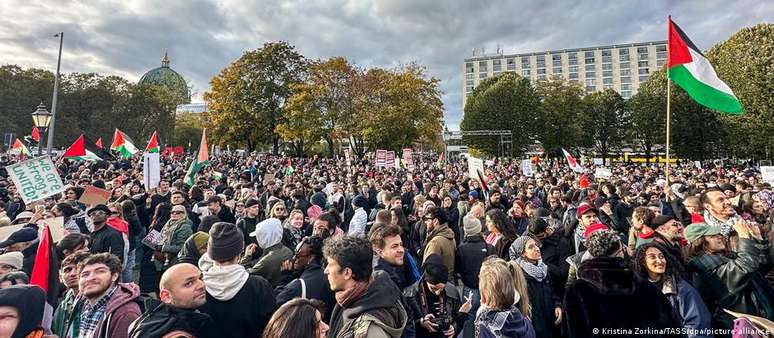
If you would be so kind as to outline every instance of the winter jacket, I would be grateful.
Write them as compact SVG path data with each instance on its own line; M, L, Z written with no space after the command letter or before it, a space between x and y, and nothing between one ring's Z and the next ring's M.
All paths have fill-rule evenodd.
M408 319L405 311L398 301L401 293L385 273L377 272L368 288L362 296L346 308L337 303L333 311L330 322L330 329L328 333L328 338L399 338Z
M277 304L283 304L297 297L308 299L316 299L324 302L327 306L328 313L323 315L326 319L330 317L330 313L334 307L335 301L334 295L330 288L328 280L324 273L320 264L316 263L309 263L304 268L300 276L281 287L275 289L276 296L275 297Z
M248 273L261 276L263 277L274 287L278 286L281 279L281 266L284 261L291 260L294 254L291 250L280 243L279 243L265 249L262 256L252 267L247 269Z
M486 243L480 234L466 236L460 245L456 250L455 265L455 270L456 274L462 281L465 286L474 289L478 289L479 281L479 271L484 260L488 257L495 254L495 248L491 245Z
M408 269L405 269L405 265L409 263L408 259L409 254L406 252L404 255L404 267L399 267L393 266L389 263L378 256L374 255L375 263L373 269L373 273L386 273L402 293L400 297L401 304L406 312L408 318L407 323L412 323L405 326L400 338L411 338L416 337L416 329L412 322L418 312L418 305L413 297L406 297L407 294L411 295L416 284Z
M59 303L54 313L51 329L54 334L60 337L64 337L67 335L63 331L68 324L67 321L68 318L75 318L73 313L75 305L76 296L72 289L68 289L62 299ZM77 336L77 331L72 335ZM73 326L77 328L77 324Z
M217 333L214 329L212 318L208 315L194 310L189 310L177 308L164 303L162 303L144 314L130 325L129 337L134 338L161 338L168 333L176 331L182 331L190 334L198 338L216 337Z
M711 316L698 291L686 281L682 279L677 282L671 278L663 282L662 291L669 301L673 308L673 310L679 317L682 322L682 327L695 330L694 332L708 331L711 327ZM688 338L712 337L712 335L696 335L688 334Z
M365 208L357 208L350 222L347 234L348 236L364 238L367 234L365 232L366 224L368 221L368 215L364 209Z
M486 308L482 308L476 316L475 322L466 322L464 330L457 338L535 338L537 337L531 322L520 312L515 305L511 309L503 311L494 310Z
M740 238L738 243L739 251L726 254L708 254L694 258L689 262L688 267L694 274L693 285L699 292L713 317L713 326L728 329L733 328L733 318L722 310L724 308L729 310L758 316L774 321L774 291L760 272L761 262L768 262L769 241L758 241L747 238Z
M446 283L443 291L436 303L431 303L428 298L428 294L431 292L427 287L424 279L420 279L420 281L412 286L408 293L411 297L413 303L418 305L418 310L414 315L413 319L418 320L424 317L428 314L432 314L437 317L441 310L438 309L439 304L443 304L446 309L443 310L451 321L451 325L455 328L455 333L462 330L464 323L467 318L467 313L459 313L458 310L462 304L461 297L458 290L454 284L450 283ZM417 337L442 337L442 333L432 333L420 325L416 325ZM441 303L440 299L441 296L444 297Z
M526 278L531 310L531 321L537 336L543 338L560 337L559 326L554 325L555 317L554 309L560 306L561 302L559 296L555 293L552 285L550 276L547 276L543 281L539 281L524 271L525 280Z
M242 217L238 220L236 224L238 228L242 231L245 242L245 248L250 244L257 244L255 237L249 235L256 230L256 226L258 222L257 218Z
M195 240L193 235L188 237L179 252L177 259L177 263L189 263L194 265L198 265L198 262L201 257L199 250L196 246Z
M167 236L162 244L161 252L165 254L168 262L165 266L170 266L176 264L178 260L178 254L187 240L192 234L192 229L190 220L186 218L176 222L172 220L168 221L163 230L162 228L162 233L167 234Z
M108 302L104 313L98 323L92 338L128 338L129 326L134 321L142 314L139 297L140 293L139 287L133 283L118 283L116 291ZM85 301L85 298L82 298L77 306L80 309ZM70 328L66 327L64 332L67 332ZM68 325L72 325L71 321ZM76 312L80 313L80 310Z
M614 257L600 257L583 261L578 268L576 282L567 288L564 301L566 318L570 337L599 337L608 336L598 329L605 328L613 328L633 331L637 328L650 328L656 330L663 328L678 328L682 325L673 313L671 305L662 292L651 283L636 277L622 258ZM662 337L656 334L638 336L649 337Z
M454 280L454 268L456 243L455 243L453 231L445 224L442 224L427 234L428 236L423 255L424 259L435 253L439 255L442 259L444 264L447 268L449 273L449 280Z
M105 252L111 253L120 259L123 264L124 256L124 240L121 232L105 224L98 230L91 232L89 242L90 252L93 254Z

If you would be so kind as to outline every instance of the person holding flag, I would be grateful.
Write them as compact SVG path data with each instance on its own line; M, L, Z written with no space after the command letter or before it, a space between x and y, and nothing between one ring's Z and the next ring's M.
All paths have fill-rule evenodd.
M196 174L201 170L207 165L209 164L209 158L207 142L206 137L206 127L202 133L202 137L200 143L198 154L193 160L185 177L184 182L189 186L194 186L195 182Z
M118 152L125 158L129 158L133 155L139 151L134 144L134 142L127 135L116 128L114 133L114 137L110 149Z

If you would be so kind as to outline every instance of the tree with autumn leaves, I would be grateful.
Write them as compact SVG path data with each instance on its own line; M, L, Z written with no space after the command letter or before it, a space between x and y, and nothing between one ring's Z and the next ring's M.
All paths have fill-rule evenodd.
M443 108L438 79L428 77L424 68L414 63L392 69L374 68L364 69L353 64L343 57L309 61L299 54L294 47L284 42L266 43L261 49L248 52L211 80L212 89L203 95L209 106L204 122L212 132L212 141L216 144L229 144L243 146L251 150L260 149L262 145L269 145L276 154L283 142L295 156L303 156L322 143L327 156L335 156L343 141L348 141L353 151L360 155L376 149L399 150L419 142L434 143L441 131Z

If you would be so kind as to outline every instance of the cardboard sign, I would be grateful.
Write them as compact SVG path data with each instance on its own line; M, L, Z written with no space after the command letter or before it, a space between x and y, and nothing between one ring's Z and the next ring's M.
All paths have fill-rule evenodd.
M145 187L146 191L150 191L152 189L157 187L160 181L160 158L158 153L144 153L143 158L143 180Z
M531 160L527 159L525 159L521 161L521 169L524 176L528 177L532 177L533 175L532 164Z
M604 179L609 180L612 176L612 171L608 168L602 167L600 167L595 169L595 178L600 179Z
M49 227L53 242L58 243L66 234L64 227L64 217L62 216L46 219L42 221L44 225L39 227L40 231L39 232L39 238L42 238L42 233L45 228L45 224Z
M468 158L468 176L473 179L480 180L481 177L485 177L484 165L481 159L470 156Z
M385 166L389 168L392 167L396 167L397 169L396 165L395 152L393 151L387 151L386 154Z
M594 165L600 166L604 164L604 162L602 158L594 158L593 161Z
M774 166L761 166L760 169L762 175L762 179L763 181L771 184L774 185Z
M32 159L5 167L7 171L23 200L26 204L63 192L65 187L56 168L53 164L49 156L45 156Z
M87 186L84 191L79 200L88 206L99 204L105 204L109 200L110 196L110 191L102 189L92 186Z
M23 223L23 224L10 225L8 226L0 227L0 241L4 241L4 240L8 239L9 236L16 231L22 228L27 223Z
M375 159L375 163L376 167L384 167L386 166L387 156L387 151L385 150L376 150Z

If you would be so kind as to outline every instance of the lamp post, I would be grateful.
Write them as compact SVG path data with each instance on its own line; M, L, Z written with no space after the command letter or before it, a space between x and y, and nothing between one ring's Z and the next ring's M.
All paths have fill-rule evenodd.
M42 101L35 111L32 113L32 117L34 126L42 133L40 134L45 134L52 120L52 114L48 111L46 109ZM42 139L38 143L38 156L42 156Z
M51 129L47 139L47 152L49 155L52 154L52 149L54 137L55 121L56 112L57 106L58 90L60 70L62 49L63 39L63 31L53 36L55 37L59 37L60 41L58 57L53 93L52 105L51 124Z

